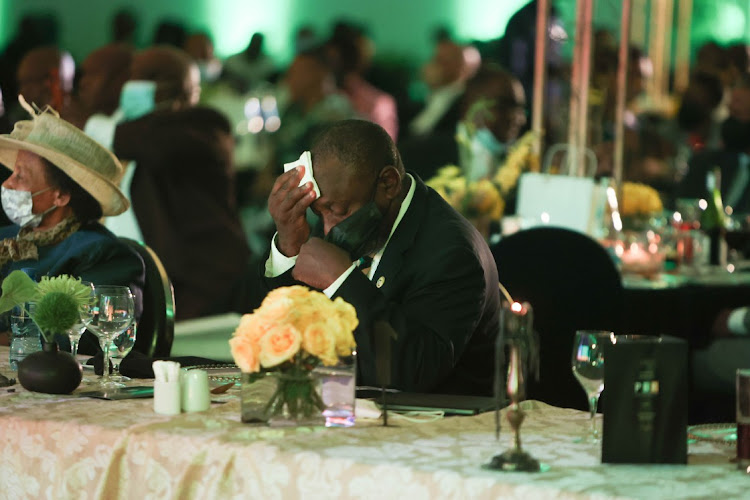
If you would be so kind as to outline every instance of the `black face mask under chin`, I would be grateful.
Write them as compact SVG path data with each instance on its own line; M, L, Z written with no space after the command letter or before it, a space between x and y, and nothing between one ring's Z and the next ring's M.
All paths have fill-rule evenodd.
M383 216L374 201L370 201L344 220L332 228L325 237L324 240L333 244L347 252L353 262L373 251L377 250L380 227Z
M721 135L725 148L734 151L745 151L750 150L750 122L742 121L732 117L728 117L721 125Z

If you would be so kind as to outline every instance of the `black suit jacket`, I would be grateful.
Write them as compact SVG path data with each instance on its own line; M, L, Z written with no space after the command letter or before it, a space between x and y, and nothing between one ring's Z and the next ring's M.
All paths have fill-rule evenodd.
M706 174L713 168L717 166L721 169L721 184L720 189L724 203L727 203L727 197L735 181L739 167L740 153L726 150L713 150L696 153L690 160L688 172L678 185L675 193L677 198L703 198L707 197L706 184ZM735 213L750 213L750 198L747 185L743 194L739 201L733 207Z
M491 395L494 360L494 345L497 338L500 300L496 265L486 243L476 230L435 192L416 177L416 187L412 202L388 244L372 281L355 269L335 294L355 306L360 325L355 333L357 344L359 385L376 385L373 327L377 321L387 321L398 335L392 346L392 387L408 391ZM265 281L273 287L291 284L291 271L276 278L269 278Z

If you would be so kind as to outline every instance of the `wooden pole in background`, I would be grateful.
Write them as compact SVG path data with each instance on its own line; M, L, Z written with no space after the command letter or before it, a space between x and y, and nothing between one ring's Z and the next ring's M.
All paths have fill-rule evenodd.
M576 0L576 22L573 57L571 76L571 90L568 151L568 174L581 176L585 174L585 150L587 135L588 113L588 99L591 53L591 38L593 7L593 0Z
M693 0L680 0L678 4L678 21L676 37L675 62L675 92L681 94L685 91L689 83L690 63L690 34L691 28Z
M629 58L630 34L630 25L632 9L631 0L622 0L622 6L620 30L620 39L618 59L615 119L614 158L614 174L615 186L620 189L623 177L624 147L624 120L627 90L627 78Z
M545 104L546 70L549 8L549 4L548 0L538 0L537 5L536 32L534 74L534 80L532 108L532 130L535 134L535 140L532 148L535 154L540 155L542 150L544 127L544 117L543 113Z

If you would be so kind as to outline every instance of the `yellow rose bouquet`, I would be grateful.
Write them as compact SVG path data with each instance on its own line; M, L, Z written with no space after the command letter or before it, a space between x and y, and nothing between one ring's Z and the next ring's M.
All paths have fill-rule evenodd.
M622 201L621 216L647 216L660 213L663 209L663 204L658 192L652 187L645 184L632 182L624 182L622 186Z
M277 288L268 294L259 308L252 313L243 315L229 343L235 362L244 373L264 375L271 371L277 373L278 383L276 389L267 404L267 414L278 415L285 411L294 419L311 417L323 410L323 403L316 389L311 370L320 365L331 366L338 364L340 358L351 356L356 347L353 333L358 324L355 308L341 298L332 300L322 293L300 286Z
M475 226L485 237L489 236L489 222L499 220L503 212L505 203L496 186L489 179L482 179L472 182L467 181L459 167L451 165L441 168L436 175L425 183L436 191L454 208Z

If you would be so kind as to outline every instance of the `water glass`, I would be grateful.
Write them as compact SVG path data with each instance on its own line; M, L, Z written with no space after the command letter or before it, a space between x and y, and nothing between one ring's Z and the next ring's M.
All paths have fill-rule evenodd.
M100 385L105 389L122 388L123 384L112 381L109 374L110 360L110 350L113 339L128 329L133 320L134 312L134 300L133 295L129 288L125 286L95 285L93 292L94 298L91 303L81 309L81 318L86 327L98 337L104 355L103 364L103 372Z
M13 308L10 319L11 332L11 336L9 360L11 370L17 370L19 362L23 360L26 356L42 349L41 340L41 333L37 325L31 318L30 313L34 311L35 303L27 303L22 307L17 307Z
M590 330L581 330L576 332L574 341L571 364L574 375L586 393L589 404L590 416L590 434L583 440L595 443L599 442L599 434L595 420L599 398L604 388L604 344L612 342L613 333L608 331Z
M116 336L110 345L110 359L112 364L114 375L110 378L116 382L123 382L128 381L131 379L120 374L120 364L125 357L129 354L135 344L136 336L136 324L134 321L133 324L124 332Z
M323 414L326 427L352 427L355 423L355 400L356 378L356 351L351 356L340 358L338 364L334 366L320 366L315 369L315 374L321 380L321 396L324 406Z

